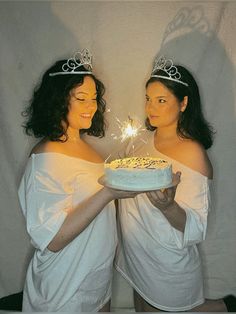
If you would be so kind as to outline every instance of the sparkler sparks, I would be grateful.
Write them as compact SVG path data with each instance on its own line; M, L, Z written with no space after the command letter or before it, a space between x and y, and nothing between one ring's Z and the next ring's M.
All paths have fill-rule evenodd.
M139 133L139 132L145 130L142 128L142 124L137 120L132 119L129 115L128 118L129 119L122 122L117 118L116 119L118 126L120 130L121 134L120 136L116 136L115 134L112 134L113 138L116 139L120 139L122 143L123 142L127 139L136 137Z
M134 156L135 150L135 138L138 137L138 142L142 141L145 145L146 144L145 140L139 136L142 132L146 130L138 118L131 118L130 114L129 116L128 114L128 119L121 121L118 117L114 117L116 121L116 125L118 126L120 132L112 133L111 134L112 139L120 141L122 143L127 141L128 139L126 147L118 146L118 150L114 152L107 157L105 161L106 162L109 160L112 155L117 156L119 156L119 158L123 158L126 154L130 156ZM111 113L110 109L106 112Z

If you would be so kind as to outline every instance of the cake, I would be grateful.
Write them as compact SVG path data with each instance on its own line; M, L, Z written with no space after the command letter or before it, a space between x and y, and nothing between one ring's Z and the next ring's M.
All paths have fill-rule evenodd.
M128 157L130 158L117 159L109 163L105 163L105 180L107 185L116 188L126 190L148 190L161 188L170 185L172 181L172 165L166 160L160 158L146 157Z

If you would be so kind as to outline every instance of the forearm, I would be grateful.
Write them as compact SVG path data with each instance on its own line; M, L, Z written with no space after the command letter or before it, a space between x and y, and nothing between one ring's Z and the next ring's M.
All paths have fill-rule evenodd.
M175 201L164 210L162 210L162 212L171 225L176 229L184 233L185 226L186 222L186 213Z
M48 250L55 252L60 250L68 244L82 232L93 220L103 209L105 205L111 201L112 197L106 189L104 187L96 193L87 200L81 203L69 212L66 218L58 232L48 246Z

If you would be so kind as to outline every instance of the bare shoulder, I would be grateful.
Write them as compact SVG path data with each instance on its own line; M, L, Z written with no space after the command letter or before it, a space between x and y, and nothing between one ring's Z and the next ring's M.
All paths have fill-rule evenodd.
M202 145L195 141L189 140L183 140L179 145L179 150L178 157L179 161L195 171L199 172L210 179L214 178L213 177L213 169L210 161L206 151Z
M30 155L33 154L37 154L49 152L61 152L62 150L62 146L60 142L44 140L42 140L36 144L31 151Z

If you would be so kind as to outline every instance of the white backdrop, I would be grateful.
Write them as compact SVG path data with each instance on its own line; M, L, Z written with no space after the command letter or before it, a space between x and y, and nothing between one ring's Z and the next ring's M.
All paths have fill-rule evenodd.
M212 1L197 2L163 1L51 1L19 1L13 2L0 2L0 127L1 131L0 144L0 162L1 170L0 193L0 297L20 291L23 285L26 268L31 252L31 248L17 197L17 188L28 154L35 141L24 135L21 125L23 121L20 113L31 96L32 90L40 75L57 59L70 56L78 49L87 47L93 52L95 73L106 85L106 100L111 112L107 114L109 128L105 139L97 140L89 138L90 142L105 156L120 143L110 135L118 132L115 116L124 121L129 114L133 117L144 118L144 85L150 73L154 56L160 52L189 68L194 74L200 86L205 114L217 131L213 148L209 152L215 171L215 179L213 195L213 208L210 214L207 239L201 246L205 277L206 297L217 298L230 293L236 294L236 230L235 226L236 216L235 188L236 184L236 104L235 100L236 30L236 3ZM114 286L114 304L119 307L132 306L131 289L117 276Z

